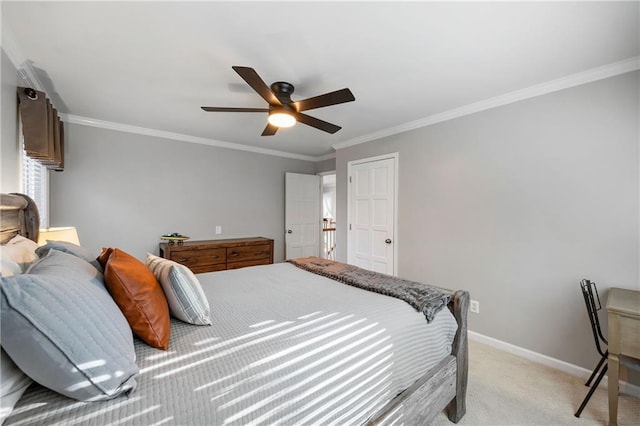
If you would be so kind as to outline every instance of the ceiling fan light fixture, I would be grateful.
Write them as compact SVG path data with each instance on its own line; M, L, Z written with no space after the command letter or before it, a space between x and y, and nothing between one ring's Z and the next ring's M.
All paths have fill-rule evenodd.
M201 106L201 109L208 112L268 112L268 124L264 129L261 136L274 136L280 128L292 127L298 121L303 124L334 135L341 127L314 117L301 113L305 111L355 101L355 97L348 88L322 94L295 102L291 100L291 95L294 91L294 86L288 82L278 81L268 86L266 84L253 68L242 66L232 66L233 70L262 98L267 102L268 108L218 107Z
M296 121L295 117L290 112L281 110L276 110L278 111L273 111L269 113L268 122L272 125L280 128L284 128L291 127L295 125Z

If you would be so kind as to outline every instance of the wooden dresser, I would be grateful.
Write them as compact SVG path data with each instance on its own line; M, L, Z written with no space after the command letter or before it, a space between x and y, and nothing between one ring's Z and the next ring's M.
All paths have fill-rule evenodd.
M251 238L221 239L217 240L189 241L185 242L181 245L164 243L159 243L159 253L161 257L169 259L187 266L195 273L200 273L240 268L249 266L273 264L273 240L261 237L253 237Z

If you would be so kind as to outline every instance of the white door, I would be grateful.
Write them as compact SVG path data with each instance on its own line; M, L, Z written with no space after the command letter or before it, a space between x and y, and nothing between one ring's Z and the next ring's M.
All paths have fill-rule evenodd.
M367 269L392 275L396 275L396 243L395 232L396 208L397 154L387 156L349 162L348 167L349 184L348 191L349 202L348 209L349 222L348 229L348 263Z
M319 256L320 213L320 176L291 173L286 173L285 178L285 235L286 259L311 256Z

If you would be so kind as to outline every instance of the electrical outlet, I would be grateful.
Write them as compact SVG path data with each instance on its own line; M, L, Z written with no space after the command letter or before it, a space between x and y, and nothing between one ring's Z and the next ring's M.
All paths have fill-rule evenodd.
M479 301L473 300L471 300L470 303L470 311L473 313L479 314Z
M223 233L222 228L222 226L218 225L215 227L215 231L216 235L219 235Z

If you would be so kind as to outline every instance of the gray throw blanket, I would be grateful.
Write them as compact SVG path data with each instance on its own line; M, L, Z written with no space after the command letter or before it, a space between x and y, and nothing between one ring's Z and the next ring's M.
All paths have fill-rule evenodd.
M401 299L425 315L427 322L432 322L434 315L449 303L450 295L446 294L439 288L418 282L411 281L364 269L348 264L316 257L307 257L288 260L292 264L307 271L330 278L337 281L363 289Z

